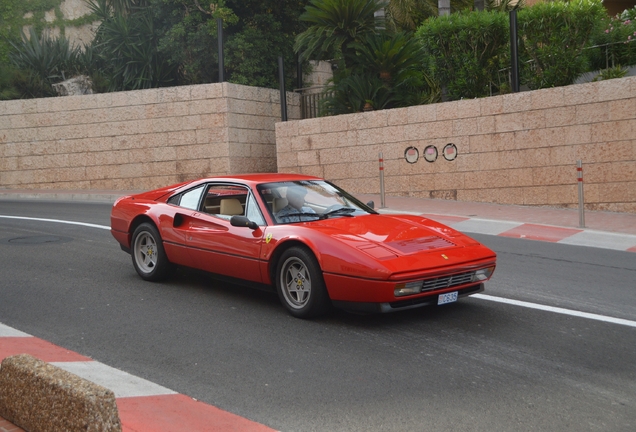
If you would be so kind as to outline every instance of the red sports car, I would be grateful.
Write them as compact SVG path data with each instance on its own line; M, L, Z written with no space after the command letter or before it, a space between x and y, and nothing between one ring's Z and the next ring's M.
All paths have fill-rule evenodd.
M454 302L461 297L483 291L485 282L492 276L496 263L496 254L482 244L451 228L426 218L416 216L379 214L373 210L373 203L364 204L338 187L320 178L291 174L253 174L237 176L200 179L121 198L113 205L111 216L111 232L124 250L131 254L134 267L143 279L153 281L164 279L175 266L192 267L236 280L275 288L282 303L293 316L307 318L323 314L331 305L356 312L388 312L428 305Z

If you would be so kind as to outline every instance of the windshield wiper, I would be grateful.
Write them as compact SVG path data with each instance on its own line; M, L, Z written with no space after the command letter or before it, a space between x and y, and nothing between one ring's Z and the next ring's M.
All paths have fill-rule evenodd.
M337 209L324 213L320 216L320 219L325 219L331 216L337 216L335 215L353 217L352 213L356 211L356 209L347 207L342 207Z
M301 217L313 217L318 219L322 218L320 217L322 216L316 213L302 212L299 212L295 213L291 213L275 217L280 220L287 220L286 218L298 217L300 222L305 221L299 218ZM292 220L286 223L294 222L298 222L299 221Z

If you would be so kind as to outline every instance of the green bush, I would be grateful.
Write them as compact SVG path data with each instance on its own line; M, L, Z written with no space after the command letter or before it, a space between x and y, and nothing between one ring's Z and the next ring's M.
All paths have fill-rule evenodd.
M10 61L14 69L10 72L11 82L6 84L7 88L11 87L18 92L19 97L43 97L56 96L51 85L83 72L82 64L83 60L83 54L80 48L71 46L68 40L64 37L53 38L44 33L40 37L32 27L28 38L23 34L21 43L10 42L13 49L9 54Z
M491 11L457 13L447 16L428 19L417 31L416 35L421 41L429 68L434 79L446 87L448 99L455 99L481 97L489 95L500 87L498 70L505 66L509 50L509 25L506 13Z
M521 73L521 81L533 89L561 86L572 84L581 74L589 70L588 58L584 54L584 49L590 45L591 36L597 33L606 12L599 0L577 0L569 2L560 1L541 3L520 11L518 15L520 47L519 51L522 62Z
M92 44L93 55L101 65L101 72L108 78L110 91L130 90L175 85L177 81L177 66L169 63L158 49L159 36L156 31L151 8L146 7L137 9L132 9L129 13L123 10L116 10L112 8L107 0L95 0L88 3L91 10L101 21Z
M603 24L592 37L591 44L594 46L585 52L590 60L590 68L593 70L606 69L621 66L630 66L636 64L636 7L624 11L624 12L613 17L607 17L602 20Z

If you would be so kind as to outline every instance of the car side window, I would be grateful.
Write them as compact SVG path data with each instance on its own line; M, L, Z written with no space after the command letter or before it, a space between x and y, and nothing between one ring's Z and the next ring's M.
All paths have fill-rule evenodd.
M199 187L194 189L187 192L183 193L179 204L182 207L193 210L199 210L199 204L203 189L203 185Z
M246 215L249 220L254 222L261 226L266 224L258 205L253 195L251 193L248 198L247 205L247 213Z
M203 190L203 185L196 188L173 196L168 199L167 203L183 207L189 209L194 210L198 210L201 197Z
M210 184L205 195L202 211L211 215L228 220L235 215L245 215L246 208L247 204L248 190L242 186L223 184Z

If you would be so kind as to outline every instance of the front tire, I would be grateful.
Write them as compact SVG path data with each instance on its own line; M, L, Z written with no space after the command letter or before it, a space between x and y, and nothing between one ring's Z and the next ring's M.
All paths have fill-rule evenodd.
M132 245L131 252L133 265L141 278L148 281L160 281L165 279L173 268L166 255L161 237L155 226L149 223L141 223L135 230L132 237Z
M328 309L330 301L324 282L321 270L314 256L307 249L299 247L292 247L284 252L278 262L276 276L276 286L279 298L282 303L291 315L300 318L311 318L324 314Z

